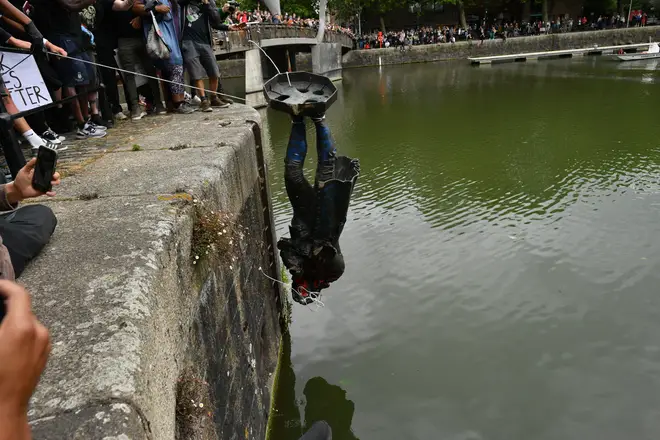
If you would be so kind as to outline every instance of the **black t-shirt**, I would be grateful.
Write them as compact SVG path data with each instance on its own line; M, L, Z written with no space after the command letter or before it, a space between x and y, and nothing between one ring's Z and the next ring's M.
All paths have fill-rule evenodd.
M60 35L69 37L79 44L82 44L82 33L80 16L78 11L70 11L66 9L53 0L31 0L31 3L34 7L34 11L33 20L38 29L43 33L45 37L50 39L55 35Z
M131 22L136 16L130 11L111 11L113 26L118 37L119 38L143 38L143 33L141 28L135 29L132 27Z
M108 47L113 49L116 48L116 38L117 38L114 20L112 14L113 14L112 7L114 0L98 0L95 5L96 9L96 26L94 32L96 45L100 48L104 48Z
M211 38L209 32L208 20L205 11L200 4L191 2L186 9L187 14L185 18L186 20L186 24L183 35L183 40L192 40L192 41L204 44L210 44Z

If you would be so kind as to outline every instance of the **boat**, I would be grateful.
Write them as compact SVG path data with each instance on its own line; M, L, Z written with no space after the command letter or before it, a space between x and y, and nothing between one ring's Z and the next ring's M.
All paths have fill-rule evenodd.
M620 61L636 61L660 58L660 45L657 43L651 43L648 51L639 53L619 55L614 56Z

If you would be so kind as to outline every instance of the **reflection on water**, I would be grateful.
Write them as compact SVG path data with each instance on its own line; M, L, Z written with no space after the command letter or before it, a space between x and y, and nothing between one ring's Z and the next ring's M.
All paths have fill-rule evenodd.
M318 377L345 390L347 399L355 403L351 429L363 439L466 439L539 440L656 438L660 428L660 297L656 294L660 279L660 131L658 127L659 71L619 69L619 64L602 59L587 58L477 68L449 63L345 71L337 102L327 116L340 152L361 159L362 171L341 243L348 270L323 298L326 308L316 314L303 307L294 308L292 363L296 381L288 391L291 409L297 399L306 399L305 384ZM291 210L282 182L283 160L290 124L286 116L268 112L266 129L272 145L270 171L278 234L285 234ZM332 400L330 388L321 385L319 393Z
M297 440L318 421L326 421L332 429L332 439L337 440L358 440L352 430L352 422L355 409L354 403L347 399L345 390L336 385L332 385L321 377L313 377L306 382L303 390L304 400L299 402L295 393L296 377L291 362L291 344L290 335L285 334L282 340L282 353L278 383L278 391L271 422L271 438ZM301 419L301 411L304 415Z

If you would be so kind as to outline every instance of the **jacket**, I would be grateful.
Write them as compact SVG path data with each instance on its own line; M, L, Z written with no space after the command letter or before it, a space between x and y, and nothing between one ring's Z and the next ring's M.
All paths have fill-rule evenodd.
M209 30L210 39L209 44L212 48L214 46L213 29L224 31L228 31L229 27L223 21L218 10L215 6L215 2L202 3L199 3L199 7L204 13L204 19L206 20ZM180 38L183 39L185 27L189 24L187 18L191 0L180 0L179 3L181 9L180 20Z
M15 277L13 267L8 250L3 244L2 238L0 235L0 279L14 281ZM17 205L12 205L8 202L5 190L5 185L0 185L0 211L10 211L16 209Z

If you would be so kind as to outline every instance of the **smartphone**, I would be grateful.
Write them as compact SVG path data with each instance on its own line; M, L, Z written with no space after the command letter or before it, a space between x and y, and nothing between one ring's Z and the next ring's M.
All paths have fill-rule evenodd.
M57 160L57 151L54 150L45 146L40 146L38 151L37 160L32 181L32 186L37 190L45 193L52 190L52 185L51 183L53 175L55 171Z

